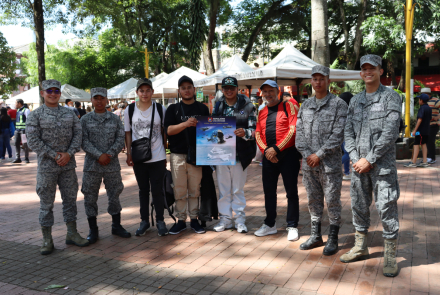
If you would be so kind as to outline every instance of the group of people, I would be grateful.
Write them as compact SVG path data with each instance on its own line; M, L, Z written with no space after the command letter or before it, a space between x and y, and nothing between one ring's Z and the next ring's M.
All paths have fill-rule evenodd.
M299 248L303 250L324 246L321 230L324 200L327 204L330 227L323 255L334 255L338 250L338 235L341 224L342 151L341 146L345 139L345 148L353 165L350 194L354 225L356 230L354 247L339 258L344 263L368 258L367 236L370 223L369 207L374 199L382 222L385 248L383 275L397 276L396 250L399 227L397 204L399 196L395 155L395 142L398 137L402 98L395 92L380 84L382 58L373 54L361 57L361 77L365 82L366 90L354 96L348 106L344 100L329 92L329 67L313 66L311 80L315 95L300 106L293 98L282 99L276 81L268 80L259 87L267 103L258 113L253 103L245 96L238 93L238 83L234 77L225 77L222 82L223 96L217 100L211 116L234 116L236 120L236 165L219 165L215 167L219 192L218 207L220 221L212 228L218 232L235 227L239 233L247 233L245 208L246 198L244 191L248 168L258 149L264 155L262 163L262 181L265 203L266 217L263 224L254 234L259 237L277 233L277 183L281 173L286 192L287 200L286 228L288 241L298 241L299 204L297 182L302 159L303 183L307 191L309 212L311 216L311 235ZM26 131L29 147L38 154L37 193L40 198L40 220L43 236L42 254L50 254L54 249L51 231L54 220L52 211L57 184L61 192L64 220L67 225L66 243L83 247L99 240L97 203L100 185L103 180L109 198L107 211L112 217L112 234L127 238L132 235L121 226L121 205L119 199L124 187L121 176L118 154L126 144L127 165L132 166L139 188L140 214L141 221L135 235L143 236L150 227L149 196L151 190L158 236L177 235L188 228L186 222L189 214L191 230L201 235L206 231L198 219L200 208L199 201L203 167L195 165L197 117L210 115L208 107L195 100L195 88L192 79L184 75L178 82L179 102L166 108L151 99L154 92L152 82L145 77L138 81L136 90L139 100L124 109L124 125L118 116L106 110L108 102L106 88L91 88L91 101L95 109L79 119L73 112L58 105L61 93L61 83L55 80L47 80L42 83L45 104L28 115L26 121ZM81 148L86 152L81 192L84 196L86 213L90 229L87 239L81 237L76 229L76 201L78 188L75 155ZM171 152L170 163L174 192L176 222L169 230L164 222L165 194L163 186L167 163L165 150L167 141Z

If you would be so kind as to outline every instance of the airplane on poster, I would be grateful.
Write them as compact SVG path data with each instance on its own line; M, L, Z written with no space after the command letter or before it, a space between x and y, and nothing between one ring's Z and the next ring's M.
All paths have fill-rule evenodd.
M200 130L205 131L209 130L210 129L212 128L210 127L204 127L200 128Z
M230 125L225 125L227 126L223 126L223 129L232 128L232 126Z

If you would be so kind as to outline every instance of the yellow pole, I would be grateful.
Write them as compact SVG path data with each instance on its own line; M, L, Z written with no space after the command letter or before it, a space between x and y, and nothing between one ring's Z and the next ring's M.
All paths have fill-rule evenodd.
M405 137L410 137L410 108L411 76L411 45L413 32L413 28L414 12L415 4L413 4L413 0L407 0L405 8L405 20L406 42L406 76L405 82L406 86L405 87L406 91L405 112L405 125L407 126L405 132Z
M148 78L149 78L149 54L153 52L148 52L148 50L146 47L145 52L143 51L139 51L145 54L145 69L144 67L145 73L145 77Z

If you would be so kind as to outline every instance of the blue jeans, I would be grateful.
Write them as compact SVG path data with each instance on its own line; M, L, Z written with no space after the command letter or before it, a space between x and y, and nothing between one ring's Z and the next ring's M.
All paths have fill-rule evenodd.
M8 129L2 129L2 132L0 136L0 154L2 157L2 159L5 159L4 154L4 148L7 149L9 156L9 158L12 158L12 149L10 143L10 130Z
M343 142L341 147L344 153L343 157L342 158L342 164L344 164L344 173L345 175L349 175L350 173L350 159L349 155L345 149L345 142Z

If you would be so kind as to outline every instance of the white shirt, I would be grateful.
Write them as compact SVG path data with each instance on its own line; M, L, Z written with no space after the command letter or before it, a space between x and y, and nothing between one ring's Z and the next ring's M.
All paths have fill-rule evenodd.
M125 131L128 132L132 131L132 141L142 138L149 138L150 134L151 117L152 113L153 106L155 103L154 101L151 106L147 110L142 112L138 108L136 103L132 119L133 127L131 127L128 113L129 107L126 108L124 112L124 121ZM151 160L144 162L147 163L160 161L166 159L166 155L163 143L161 128L164 122L166 108L162 105L163 116L162 125L160 121L160 116L157 110L157 106L156 106L154 118L154 127L153 127L151 144L152 158Z

